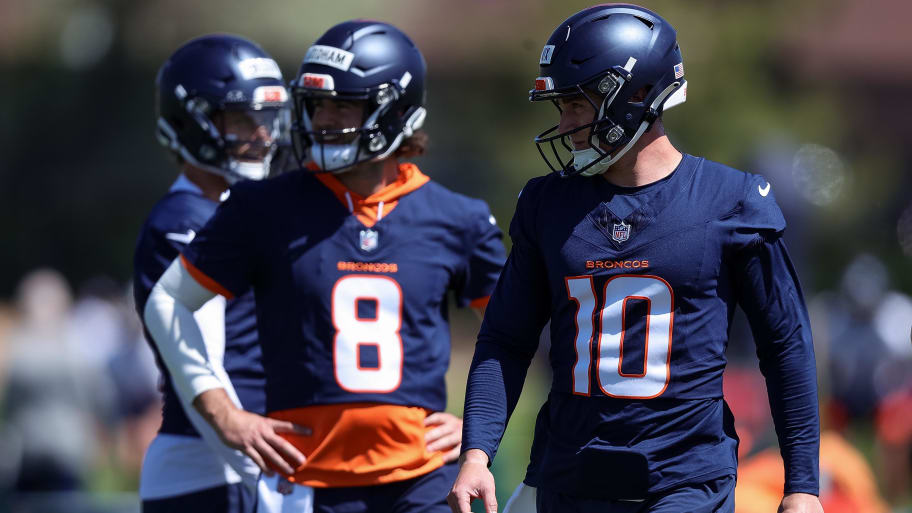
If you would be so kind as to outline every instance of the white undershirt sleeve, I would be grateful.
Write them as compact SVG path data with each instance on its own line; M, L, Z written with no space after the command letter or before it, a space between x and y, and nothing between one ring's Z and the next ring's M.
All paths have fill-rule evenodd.
M144 318L148 329L170 373L175 390L190 421L210 447L236 471L247 486L255 487L260 469L244 454L223 444L214 430L193 407L192 402L200 394L213 388L223 388L237 407L242 406L223 366L225 346L225 298L213 293L198 283L177 258L168 268L153 288L144 309Z
M177 258L166 270L152 289L144 309L144 321L166 365L171 373L174 386L179 393L195 398L199 394L210 389L224 387L212 368L210 356L199 326L193 314L216 295L198 283L183 267Z

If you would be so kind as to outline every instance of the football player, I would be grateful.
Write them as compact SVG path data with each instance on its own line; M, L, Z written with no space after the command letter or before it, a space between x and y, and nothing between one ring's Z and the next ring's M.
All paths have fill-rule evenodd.
M559 123L536 138L540 152L555 173L530 180L521 193L510 229L513 247L483 322L468 380L461 470L449 497L454 512L468 513L471 499L482 498L488 511L495 511L494 481L489 469L545 324L550 318L553 382L549 396L539 414L524 486L534 487L537 512L733 512L738 439L721 391L729 324L737 304L746 312L753 331L785 465L785 487L780 512L820 512L818 473L819 427L815 363L808 318L798 281L782 239L785 222L766 179L677 151L666 137L661 118L663 110L684 100L684 67L674 28L654 12L634 5L606 4L585 9L558 25L544 47L530 100L552 102L558 109Z
M135 305L142 318L152 286L215 211L229 184L244 180L260 180L267 176L277 140L290 121L290 105L278 66L259 46L241 37L226 35L206 35L184 44L162 65L157 78L158 135L160 142L177 157L180 173L166 196L156 204L143 227L137 243L134 265ZM191 389L172 379L163 359L168 360L172 346L153 346L162 375L163 417L161 428L145 455L139 489L143 512L248 512L255 507L254 491L260 469L245 455L222 444L210 426L193 410ZM262 413L265 407L265 383L257 334L253 294L241 290L236 298L225 303L224 297L211 300L196 313L213 374L230 399L239 408Z
M484 307L506 258L501 235L485 202L454 193L430 180L416 165L401 160L424 152L425 61L415 44L397 28L379 21L355 20L333 26L309 48L291 90L295 107L294 140L314 168L286 173L268 181L240 183L155 286L145 312L150 331L162 345L171 345L181 356L168 363L175 377L193 390L194 404L229 445L243 450L264 468L280 471L260 481L259 498L262 511L364 512L369 511L448 511L445 497L455 477L455 463L461 438L461 420L445 412L445 377L450 355L447 296L452 291L459 306ZM277 432L272 424L238 409L214 375L191 312L217 294L232 298L250 287L254 290L266 376L268 420L311 428L311 436Z

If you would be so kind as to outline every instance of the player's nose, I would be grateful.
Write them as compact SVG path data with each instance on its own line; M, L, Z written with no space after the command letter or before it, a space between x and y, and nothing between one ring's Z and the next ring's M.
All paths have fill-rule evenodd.
M264 125L259 125L252 135L251 141L256 142L267 144L270 144L273 138L272 134L268 128Z
M559 122L558 129L561 133L572 130L578 128L581 124L578 119L566 110L564 110L561 114Z
M323 106L317 106L314 110L313 114L311 117L313 128L317 130L328 130L333 128L335 117L331 110Z

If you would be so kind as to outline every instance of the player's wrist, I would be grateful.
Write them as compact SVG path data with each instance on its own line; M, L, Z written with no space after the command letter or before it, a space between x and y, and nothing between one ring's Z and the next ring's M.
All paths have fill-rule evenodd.
M792 492L790 493L785 493L781 502L779 511L785 513L824 513L819 499L816 495L799 492Z
M817 495L809 493L803 492L787 492L783 494L783 498L787 498L792 497L798 499L819 499Z
M489 460L488 456L482 449L469 449L461 454L459 460L460 465L469 464L480 464L487 467Z
M207 422L215 428L219 428L227 417L237 408L228 396L224 389L220 388L215 388L203 392L195 397L193 401L193 406Z

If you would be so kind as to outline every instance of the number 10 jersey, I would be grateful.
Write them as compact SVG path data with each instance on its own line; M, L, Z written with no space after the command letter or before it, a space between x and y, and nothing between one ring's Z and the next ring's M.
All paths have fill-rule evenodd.
M563 179L552 175L531 180L521 194L510 230L514 245L485 316L469 380L463 449L480 448L492 456L545 322L551 320L550 361L554 377L549 398L539 415L526 483L577 496L632 500L685 483L698 483L735 473L737 441L731 413L722 399L722 379L730 320L737 304L745 310L752 327L791 476L786 484L813 494L816 487L817 406L813 351L806 311L796 277L781 240L785 222L765 179L685 154L678 168L663 180L638 188L616 187L600 177Z

